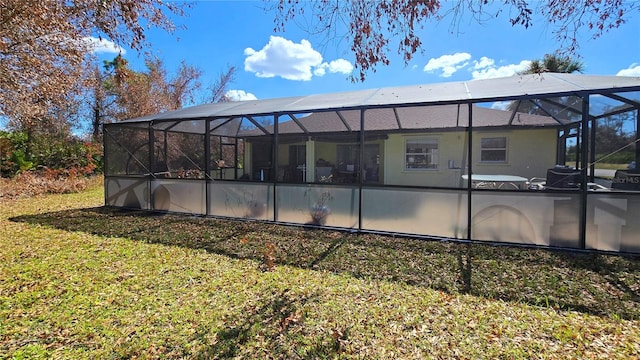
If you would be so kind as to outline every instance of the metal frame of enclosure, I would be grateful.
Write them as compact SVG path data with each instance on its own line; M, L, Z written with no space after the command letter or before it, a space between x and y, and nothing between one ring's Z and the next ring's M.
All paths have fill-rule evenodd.
M342 229L350 231L408 235L412 237L474 241L640 254L640 170L635 166L640 159L640 79L635 77L595 76L546 73L494 79L400 87L275 99L209 104L104 125L105 167L105 202L107 206Z

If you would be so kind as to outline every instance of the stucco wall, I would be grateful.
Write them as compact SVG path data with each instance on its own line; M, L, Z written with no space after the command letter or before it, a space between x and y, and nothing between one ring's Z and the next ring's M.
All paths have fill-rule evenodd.
M333 167L337 166L336 162L337 158L337 147L336 143L331 143L327 142L317 141L315 144L315 159L322 159L331 163Z
M392 134L385 142L384 162L386 166L384 172L385 184L416 186L464 187L466 183L462 181L461 175L466 174L466 169L460 168L466 163L467 155L467 134L463 132L446 132L442 133L406 134ZM529 130L494 131L488 132L481 131L473 132L473 149L474 159L472 163L474 174L489 174L516 175L528 178L535 177L545 177L547 169L554 166L556 161L556 129L534 129ZM405 140L412 138L438 139L438 169L412 170L405 169ZM482 137L507 137L507 163L480 163L480 143ZM452 169L448 166L452 160Z
M481 174L506 174L522 176L527 178L538 177L546 177L546 170L556 165L557 151L557 129L539 129L537 130L518 130L495 132L478 132L473 134L473 153L474 155L473 168L474 173ZM480 162L480 139L483 137L497 137L502 136L507 137L507 162L502 164L488 164Z

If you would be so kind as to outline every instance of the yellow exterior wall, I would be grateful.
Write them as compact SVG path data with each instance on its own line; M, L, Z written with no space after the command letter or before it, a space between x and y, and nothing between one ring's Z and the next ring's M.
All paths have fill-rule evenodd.
M522 176L527 178L538 177L546 177L546 170L556 165L557 141L557 129L540 129L538 130L517 130L497 132L474 132L473 143L473 151L474 155L473 168L474 173L481 174L506 174ZM503 164L484 164L480 162L480 143L482 137L500 137L503 136L507 137L507 162Z
M285 144L280 144L278 147L278 165L281 166L286 166L290 165L289 162L289 146L305 145L304 141L299 143Z
M450 187L464 187L467 183L462 181L461 175L466 174L466 169L462 169L467 160L467 132L444 132L442 133L407 134L393 134L385 141L384 152L384 183L394 185ZM474 160L472 164L474 173L479 174L489 174L516 175L528 178L534 177L545 177L547 169L553 167L556 161L556 147L557 131L553 129L534 129L527 130L493 131L489 132L479 131L473 132L473 148ZM438 139L438 168L423 170L405 170L405 141L410 138ZM507 139L507 163L480 164L480 142L482 137L500 137L504 135ZM449 168L449 161L453 161L453 168Z
M463 132L450 132L444 133L404 134L391 134L386 141L384 155L385 162L384 174L385 184L415 186L440 186L455 187L460 186L461 172L459 168L461 163L466 159L466 134ZM438 139L438 151L439 165L437 169L414 170L405 170L405 143L406 139L422 139ZM457 169L448 169L448 160L453 160Z
M252 167L253 165L251 160L252 158L252 149L253 145L252 143L248 141L244 141L244 156L243 160L244 170L249 175L253 174L253 170Z
M336 143L323 142L317 141L315 144L315 159L323 159L331 163L335 167L337 166L336 162L337 156L337 148Z
M468 148L467 132L454 132L405 134L390 134L387 139L367 143L380 143L380 160L379 179L381 183L393 185L447 187L465 187L467 182L462 180L462 175L468 173L464 166L467 162ZM474 131L473 136L473 173L478 174L516 175L528 178L537 177L546 177L546 171L556 164L557 130L552 128L542 129L491 131ZM407 139L436 139L438 143L438 169L412 170L405 169L405 143ZM322 158L336 168L337 143L307 141L307 182L315 182L315 160ZM507 161L503 163L480 163L480 145L482 137L507 137ZM288 165L289 146L294 144L280 144L278 154L279 166ZM251 143L245 143L245 158L250 158L252 150ZM245 171L250 172L250 161L245 161ZM306 145L302 142L294 145Z

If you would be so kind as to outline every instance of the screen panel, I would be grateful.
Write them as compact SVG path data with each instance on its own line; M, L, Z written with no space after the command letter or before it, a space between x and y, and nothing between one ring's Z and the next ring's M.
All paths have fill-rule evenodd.
M377 188L370 189L365 188L363 192L362 228L368 230L414 234L462 239L467 237L468 201L468 195L466 191L429 190L417 189Z

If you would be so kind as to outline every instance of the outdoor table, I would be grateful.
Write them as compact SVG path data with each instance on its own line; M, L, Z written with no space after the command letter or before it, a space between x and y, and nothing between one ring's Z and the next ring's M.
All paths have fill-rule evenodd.
M504 188L504 187L516 189L522 189L528 181L528 179L524 177L513 175L493 175L475 174L471 175L472 186L475 188L500 189ZM466 181L468 181L470 175L462 175L462 178Z

